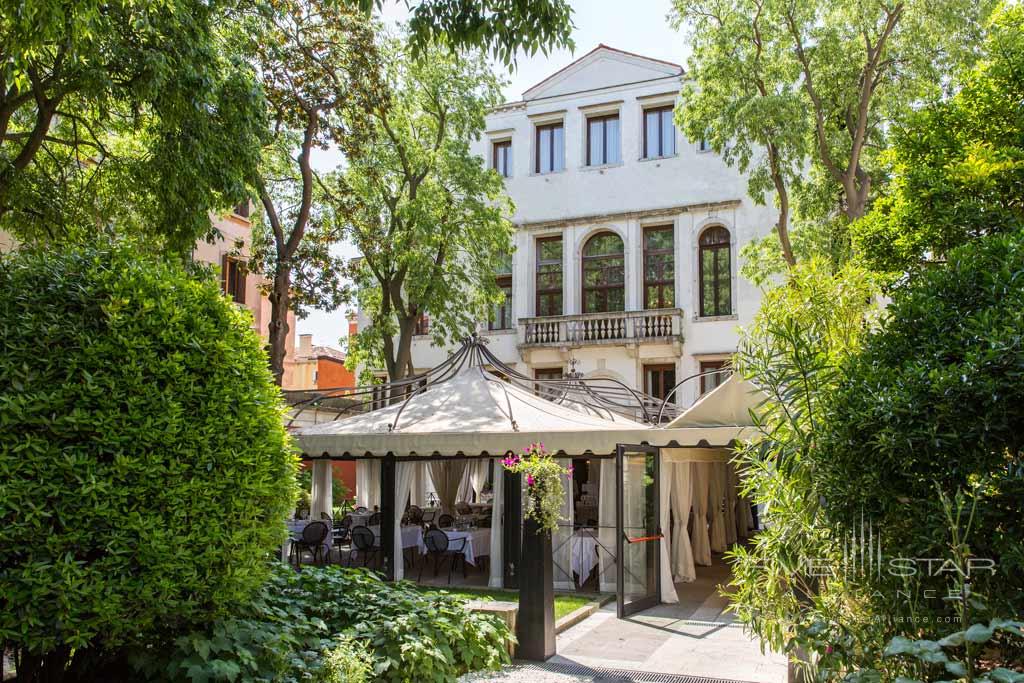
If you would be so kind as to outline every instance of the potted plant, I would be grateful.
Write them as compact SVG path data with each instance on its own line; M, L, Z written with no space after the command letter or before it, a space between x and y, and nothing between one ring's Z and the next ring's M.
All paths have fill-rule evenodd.
M544 448L543 442L529 445L520 455L511 454L503 460L504 469L525 478L524 520L520 562L520 591L519 612L517 620L518 656L527 660L544 661L555 655L554 609L552 549L551 538L560 521L565 492L564 481L572 475L572 468L561 467Z

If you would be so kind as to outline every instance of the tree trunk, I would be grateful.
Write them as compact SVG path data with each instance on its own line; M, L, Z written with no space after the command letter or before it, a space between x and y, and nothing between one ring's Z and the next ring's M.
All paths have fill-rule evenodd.
M288 313L290 301L290 271L287 264L279 261L274 277L273 287L268 297L271 305L271 317L268 329L268 339L270 367L276 384L282 387L283 380L287 341L290 330L288 323Z

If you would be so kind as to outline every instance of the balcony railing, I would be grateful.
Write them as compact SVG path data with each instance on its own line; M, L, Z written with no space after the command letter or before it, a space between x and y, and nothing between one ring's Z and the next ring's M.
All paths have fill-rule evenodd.
M520 319L520 344L526 346L591 345L631 342L662 342L682 337L682 309L657 309L652 310L598 313L542 317Z

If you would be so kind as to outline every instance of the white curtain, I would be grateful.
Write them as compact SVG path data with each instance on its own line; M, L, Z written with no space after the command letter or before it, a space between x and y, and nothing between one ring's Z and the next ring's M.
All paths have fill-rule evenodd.
M503 486L504 470L499 459L491 459L490 464L493 469L493 490L490 544L490 569L489 588L503 588L504 561L503 554L503 546L504 536L503 532L504 518Z
M662 462L660 466L659 494L660 512L660 518L659 523L663 536L660 543L660 549L661 601L665 603L677 603L678 599L671 573L670 508L669 502L672 485L672 465Z
M474 461L468 461L464 470L459 483L458 490L456 495L455 502L470 502L472 498L472 487L471 483Z
M425 463L421 462L413 463L414 471L410 495L410 504L421 508L425 506L426 500Z
M310 520L322 520L322 512L333 517L333 488L332 465L329 460L317 460L313 462L312 473Z
M707 518L708 514L709 487L712 463L702 462L692 463L693 497L692 509L694 518L691 534L691 545L695 563L704 566L711 566L711 552Z
M710 537L711 548L713 552L721 553L726 550L726 543L725 520L723 506L725 496L726 474L725 463L716 462L711 465L710 496L709 502L711 526Z
M405 511L405 502L410 494L418 463L406 462L398 462L396 466L395 479L395 500L393 526L394 524L394 576L396 581L404 578L404 563L401 521Z
M687 462L670 464L672 483L671 506L674 518L672 550L672 577L675 582L693 582L696 578L694 559L688 529L688 522L693 499L692 463Z
M433 461L429 463L429 473L439 500L441 511L449 514L453 512L458 492L466 467L466 460L452 460L450 461Z
M738 535L736 509L738 500L737 495L737 485L738 481L733 463L729 462L726 466L725 514L725 528L727 545L732 546L737 542Z
M357 461L356 474L356 504L371 510L376 506L380 506L380 474L381 464L379 460L373 459L361 459Z
M599 587L602 592L615 592L617 583L615 554L616 550L616 517L615 460L611 458L598 460L600 464L599 497L598 501L599 511L598 519L599 523L598 539L600 544L598 549L599 557Z
M562 476L563 494L559 525L552 535L553 561L555 566L553 580L555 590L573 590L571 553L572 549L572 536L574 527L573 482L570 476ZM572 465L572 459L558 459L557 463L566 469Z
M484 459L476 459L470 462L470 485L475 495L475 502L480 502L484 486L487 480L488 471L491 466L492 460Z

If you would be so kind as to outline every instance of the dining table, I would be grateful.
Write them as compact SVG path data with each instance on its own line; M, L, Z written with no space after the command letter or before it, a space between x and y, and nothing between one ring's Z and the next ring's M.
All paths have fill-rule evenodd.
M401 528L402 542L402 549L413 548L417 548L423 545L423 528L418 525L403 525ZM366 527L374 533L375 539L380 540L380 535L381 529L379 525Z
M460 544L460 539L467 539L461 549L465 560L469 564L476 566L478 558L490 555L490 544L491 528L475 528L466 530L452 529L441 529L449 539L449 544L457 549ZM428 550L421 536L420 547L421 554L426 554Z

